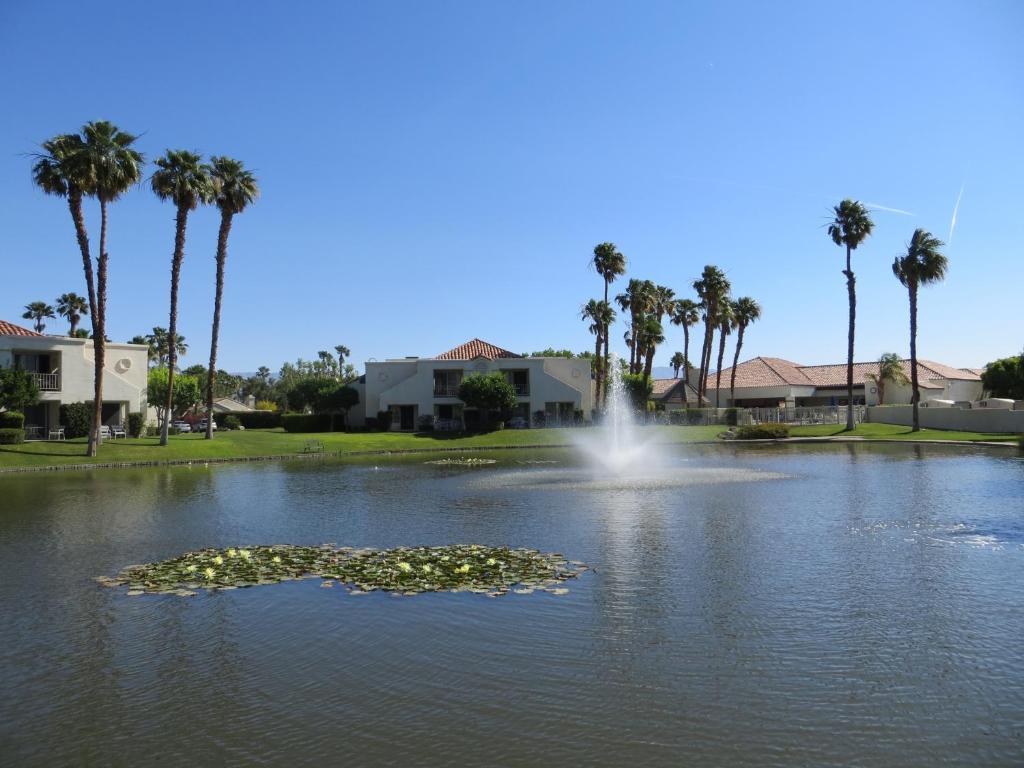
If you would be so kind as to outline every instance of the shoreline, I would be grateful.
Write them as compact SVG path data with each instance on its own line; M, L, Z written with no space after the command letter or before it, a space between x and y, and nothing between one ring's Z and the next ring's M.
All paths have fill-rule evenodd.
M39 472L79 471L97 469L118 469L243 463L354 457L513 450L567 449L575 446L571 443L534 444L478 446L383 449L348 451L343 450L249 456L102 462L68 463L37 466L0 467L0 475ZM733 440L698 440L676 443L654 443L660 446L685 445L737 445L849 443L876 443L918 445L940 445L964 447L1018 447L1014 441L983 441L880 438L852 436L808 436L777 439Z

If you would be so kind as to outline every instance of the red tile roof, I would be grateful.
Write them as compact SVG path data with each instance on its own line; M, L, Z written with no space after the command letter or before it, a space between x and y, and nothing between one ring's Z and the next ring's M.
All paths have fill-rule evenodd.
M6 321L0 320L0 336L21 336L40 337L43 335L31 330L30 330Z
M672 402L683 402L683 390L685 386L686 398L687 402L697 405L698 400L696 391L683 380L684 379L652 379L651 399Z
M759 357L739 364L736 368L736 388L747 387L793 386L812 386L820 388L841 387L846 385L847 364L837 364L813 366L803 366L782 359ZM930 380L940 379L977 381L980 377L971 370L958 369L928 360L918 360L918 375L921 388L942 388L928 384ZM853 367L854 386L864 385L867 375L878 372L878 362L865 363L855 363ZM731 376L732 368L722 370L723 385ZM905 375L910 376L910 363L905 359L902 363ZM713 373L708 382L714 381Z
M475 338L467 342L439 355L434 359L445 360L471 360L482 357L487 359L510 358L518 358L522 356L496 346L487 342Z

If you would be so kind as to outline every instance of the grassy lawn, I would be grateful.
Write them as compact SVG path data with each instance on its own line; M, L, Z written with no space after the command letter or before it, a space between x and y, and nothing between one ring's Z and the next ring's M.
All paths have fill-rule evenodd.
M344 433L294 434L275 429L223 432L208 442L200 435L172 435L168 446L160 448L157 438L126 439L106 442L101 448L99 458L84 457L85 439L56 442L32 442L14 446L0 446L0 467L40 467L71 464L138 462L187 461L301 454L308 440L321 440L325 452L351 453L381 451L437 450L467 448L534 446L553 446L570 444L578 431L561 429L506 430L484 434L468 435L445 433ZM855 436L869 438L982 441L1016 441L1018 435L931 430L911 433L909 427L881 424L861 424L850 434L840 425L799 426L791 429L791 437ZM724 428L719 426L658 426L644 429L656 443L679 443L714 440Z
M852 432L847 432L844 425L825 425L795 426L790 429L790 436L798 437L854 436L858 437L884 439L941 440L1006 442L1017 440L1020 436L1012 433L985 433L945 430L922 429L916 433L911 432L911 427L877 423L862 423Z
M276 429L221 432L210 442L199 435L170 436L168 447L161 447L157 438L121 439L104 443L97 458L84 457L85 438L60 442L31 442L13 446L0 446L0 467L35 467L71 464L121 462L151 462L185 460L201 460L300 454L308 440L321 440L325 451L343 453L373 451L439 450L465 448L566 445L571 442L576 431L561 429L508 430L467 436L448 433L338 433L295 434ZM653 427L656 442L688 442L714 439L722 427Z

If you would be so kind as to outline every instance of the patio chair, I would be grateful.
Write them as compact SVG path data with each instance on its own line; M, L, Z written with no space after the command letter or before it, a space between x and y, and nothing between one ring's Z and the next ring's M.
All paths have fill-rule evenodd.
M111 439L111 428L107 425L100 425L100 435L102 439Z
M127 436L126 430L124 429L123 425L114 425L111 429L112 438L126 438Z
M65 428L61 426L57 427L51 428L48 431L48 440L65 440Z

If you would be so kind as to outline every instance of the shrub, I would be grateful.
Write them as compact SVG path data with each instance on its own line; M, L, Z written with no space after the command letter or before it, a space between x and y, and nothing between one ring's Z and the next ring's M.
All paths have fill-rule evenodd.
M160 426L157 424L149 424L145 426L144 433L146 437L160 437Z
M417 427L419 431L433 431L434 427L434 416L429 414L420 415L417 421Z
M686 412L682 410L669 411L669 423L678 426L686 424L687 418Z
M214 413L214 420L219 428L227 428L226 419L230 416L237 418L241 426L247 429L265 429L281 427L281 413L266 411L253 411L251 412L230 413L224 412Z
M390 410L377 411L376 422L377 431L385 432L390 430L391 428L393 418Z
M777 439L789 437L789 425L782 423L762 423L762 424L742 426L737 429L735 433L736 439L742 440L765 439Z
M233 415L228 415L224 418L223 423L224 428L231 430L239 430L242 426L241 421L238 416L231 414Z
M538 410L533 413L533 426L539 428L544 428L546 421L546 412L542 410Z
M281 425L287 432L298 433L328 432L331 428L331 414L313 414L287 413L280 416Z
M278 407L276 402L269 400L261 400L256 402L255 406L256 410L261 411L277 412Z
M65 427L65 436L70 439L88 436L92 424L93 414L92 402L78 402L65 404L60 406L60 423Z
M128 432L129 436L136 438L140 437L142 433L144 425L144 415L141 413L129 413L128 418Z
M492 411L502 411L514 408L516 404L516 391L502 373L496 371L485 375L479 374L470 374L463 379L458 390L458 397L469 407L478 409L485 420L490 421Z
M726 424L730 426L736 426L738 419L738 409L732 407L725 409L725 416Z
M702 423L704 419L704 414L700 409L694 408L688 408L685 410L686 418L686 423L689 425L698 425Z
M12 410L0 412L0 428L7 429L23 429L24 425L24 416L21 412Z
M24 430L21 428L0 428L0 444L19 444L24 442Z
M25 408L35 405L39 400L39 390L31 373L18 368L0 369L0 407L22 412Z

